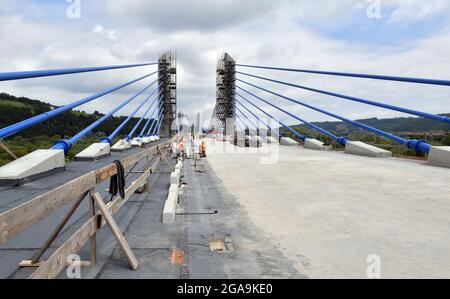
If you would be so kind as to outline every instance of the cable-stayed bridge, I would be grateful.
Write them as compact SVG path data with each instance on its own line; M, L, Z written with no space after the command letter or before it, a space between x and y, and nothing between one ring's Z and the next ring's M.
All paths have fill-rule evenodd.
M93 123L72 137L58 141L50 149L39 149L0 168L0 265L3 278L65 278L69 275L62 270L74 265L73 254L80 256L83 278L253 278L366 277L366 257L376 255L384 262L385 277L449 277L446 266L450 266L450 256L447 252L450 207L447 202L450 189L450 147L433 145L425 140L408 139L332 112L266 86L286 86L295 90L304 90L342 101L385 109L449 124L449 117L278 79L277 73L300 73L357 80L364 79L418 86L429 85L449 87L450 81L432 79L325 71L237 63L227 52L218 60L216 76L216 103L209 127L204 129L207 157L200 158L201 130L184 130L177 115L177 67L175 55L167 51L156 62L128 65L1 73L0 81L7 81L136 68L152 69L146 75L127 81L66 105L0 129L0 139L8 138L61 114L140 82L146 82L144 86ZM422 160L393 158L390 151L323 129L273 99L304 107L395 142L426 157ZM132 102L140 103L115 130L77 154L74 162L66 162L65 157L76 143L106 120ZM325 143L300 132L273 114L274 110L304 125L329 142ZM123 130L137 115L137 120L130 133ZM251 73L256 69L267 72L267 76ZM175 156L183 151L187 158L178 160Z

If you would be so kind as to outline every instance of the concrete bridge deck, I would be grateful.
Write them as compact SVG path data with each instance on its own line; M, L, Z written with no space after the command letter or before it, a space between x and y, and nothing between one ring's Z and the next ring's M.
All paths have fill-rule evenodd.
M290 260L296 269L312 278L366 278L368 255L377 254L381 260L381 273L383 278L450 278L450 253L448 249L450 242L450 169L430 166L426 162L400 159L379 159L350 155L343 152L327 152L310 150L297 146L266 146L257 150L238 148L228 143L209 141L208 161L214 171L254 224Z
M450 173L448 169L430 166L424 162L398 159L376 159L349 155L342 152L324 152L295 147L266 145L259 149L242 149L228 143L208 141L208 157L203 160L208 171L202 173L194 172L194 160L186 160L180 201L175 224L163 224L160 217L168 194L170 170L163 164L162 169L151 177L151 192L134 195L114 217L140 263L137 272L132 272L107 226L97 234L98 262L97 267L83 269L81 278L358 278L366 278L367 255L377 254L381 257L382 277L450 278L450 254L447 249L450 242ZM18 263L24 259L29 259L43 243L67 208L62 209L0 247L0 278L26 278L34 271L30 268L18 269ZM139 150L135 149L95 162L68 162L67 171L17 188L0 188L0 213L18 205L54 187ZM49 252L61 244L86 220L88 208L86 203L75 215ZM225 252L211 251L211 241L217 239L226 245ZM83 259L89 259L89 244L80 252ZM108 181L98 187L105 198ZM59 278L66 278L64 270Z

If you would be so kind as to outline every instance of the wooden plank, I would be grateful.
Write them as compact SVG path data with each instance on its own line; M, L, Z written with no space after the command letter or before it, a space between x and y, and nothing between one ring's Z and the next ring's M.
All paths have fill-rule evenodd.
M19 267L24 268L36 268L41 266L45 261L40 261L36 263L34 263L30 260L23 260L23 261L19 263ZM80 261L80 266L83 267L92 267L93 265L91 261ZM69 262L65 264L67 265L65 266L70 266L77 262Z
M30 279L54 279L62 271L66 263L64 262L70 254L78 253L90 238L97 230L97 222L101 212L97 212L96 216L91 218L48 258L46 262L41 265L35 272L31 274ZM149 177L153 169L154 169L160 164L160 159L157 159L150 169L149 169L138 179L132 183L125 193L125 199L118 197L113 201L108 203L106 206L111 215L114 215L129 199L134 193ZM105 220L101 216L101 222L100 227L106 224Z
M7 242L9 240L16 235L45 218L54 211L60 208L71 201L78 199L79 196L90 189L95 187L95 173L92 172L65 184L55 189L37 197L25 203L5 212L0 215L0 244Z
M101 212L103 217L109 226L120 247L125 255L130 265L133 270L137 270L139 263L136 258L119 228L115 221L109 212L103 200L99 194L95 192L94 197L95 201Z
M91 259L92 265L96 266L97 260L96 237L96 233L94 233L90 238L91 255ZM93 217L96 215L95 202L95 200L93 196L95 189L91 189L89 193L89 206L90 216Z
M6 145L6 144L3 143L3 140L0 139L0 146L15 160L19 159L18 158Z

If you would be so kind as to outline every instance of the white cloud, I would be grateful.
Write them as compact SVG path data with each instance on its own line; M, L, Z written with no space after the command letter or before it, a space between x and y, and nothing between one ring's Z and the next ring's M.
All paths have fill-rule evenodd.
M167 50L176 50L178 62L178 101L180 110L190 115L199 108L207 117L211 114L215 101L215 64L221 52L228 51L238 62L291 67L439 78L448 78L450 41L450 28L442 28L440 33L398 44L375 45L371 43L337 40L320 34L306 25L299 25L299 19L304 18L317 22L332 23L363 10L367 2L358 0L332 1L239 1L199 1L95 1L83 6L82 19L66 22L51 22L25 17L32 12L16 6L0 19L0 36L3 42L0 52L0 67L4 70L19 70L133 63L155 61L161 53ZM412 85L357 79L262 71L246 69L246 71L312 86L435 113L448 112L448 88ZM61 105L142 75L153 68L134 69L2 83L1 90ZM401 114L274 84L248 79L269 88L348 117L387 117ZM416 20L442 12L435 7L448 11L448 6L439 6L442 1L412 1L392 0L388 4L408 11L401 18L393 14L392 20ZM105 112L144 86L144 82L81 107L88 111L98 110ZM332 119L316 112L274 98L273 101L311 121ZM142 99L137 99L135 103L118 114L130 113ZM281 117L281 113L263 105L270 112ZM408 1L423 8L418 13ZM289 123L296 123L284 115L282 119ZM271 97L259 92L260 96Z

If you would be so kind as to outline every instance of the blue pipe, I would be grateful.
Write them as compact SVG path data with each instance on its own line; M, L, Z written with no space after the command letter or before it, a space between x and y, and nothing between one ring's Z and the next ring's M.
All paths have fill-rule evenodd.
M119 105L99 119L90 125L68 140L61 140L56 142L51 149L60 149L64 150L65 154L67 155L73 145L80 139L84 137L96 127L119 110L132 101L137 97L143 93L158 81L157 79L136 94L131 97Z
M252 68L275 70L294 72L309 73L315 74L328 75L348 77L363 78L381 80L395 81L413 83L426 84L435 85L450 86L450 80L423 79L425 78L400 77L396 76L376 75L365 74L349 73L338 72L322 71L299 69L288 68L272 67L252 65L240 64L236 64L236 66Z
M152 131L151 136L159 135L159 130L161 127L163 118L164 118L163 114L164 112L162 109L159 113L158 118L157 125L155 125L155 129L156 130Z
M74 68L60 69L44 70L32 71L14 72L10 72L0 73L0 81L18 80L25 79L33 78L54 76L71 74L80 73L93 72L100 71L117 69L130 68L153 65L155 65L158 63L147 63L143 64L138 64L122 65L112 66L90 67Z
M256 130L258 130L258 126L253 123L248 117L248 116L241 111L236 105L235 107L243 116L245 118L253 125L251 126L254 126Z
M150 109L157 101L156 101L152 103L152 104L146 112L142 115L140 119L135 125L131 131L125 138L125 140L130 141L133 137L135 133L139 127L140 125L147 115ZM156 108L157 107L153 108L156 109Z
M103 138L101 141L101 143L112 143L112 141L123 128L140 109L150 100L154 93L155 93L156 89L134 110L120 126L116 128L116 130L107 137ZM162 82L161 84L157 87L158 89L160 85L161 87ZM154 105L152 104L150 107L151 107Z
M264 122L254 113L248 108L239 101L240 100L235 99L235 101L239 104L255 117L255 118L266 126L270 131L271 132L273 132L273 130L268 124ZM275 131L274 133L278 136L279 136Z
M427 153L431 150L431 145L422 140L408 140L400 137L361 123L356 121L351 120L346 118L309 105L292 99L288 97L282 95L252 84L239 79L235 79L244 83L282 98L306 107L341 120L352 124L356 126L373 132L402 144L409 148L414 149L419 152ZM340 144L345 145L346 141L345 139L341 139Z
M144 134L154 114L154 111L156 111L156 107L153 112L152 112L150 117L148 119L146 123L141 131L141 132L138 137L142 137ZM157 102L160 103L159 106L161 106L161 101L162 95L161 96L162 91L160 91L158 95L159 97Z
M269 117L277 122L282 126L290 131L294 134L301 140L305 140L307 137L300 134L282 122L278 120L262 109L244 97L237 92L236 91L236 95L237 95L246 101L260 111Z
M156 133L158 133L155 135L160 136L160 130L164 119L164 115L162 115L160 119L160 124L159 122L158 128Z
M347 138L339 137L303 119L291 113L286 110L279 107L257 96L242 88L237 86L237 88L238 88L251 95L269 105L281 111L298 120L308 126L328 136L334 140L341 143L343 145L345 145L348 140Z
M159 111L157 117L158 115L158 119L159 119L163 112L162 110L163 102L161 102L159 106L158 110L155 109L152 113L152 114L148 121L153 120L151 125L148 131L147 132L146 137L153 136L153 128L156 128L157 124L157 122L155 118L154 117L157 112L156 111Z
M157 127L158 122L157 121L153 116L155 116L156 111L157 110L153 111L151 119L153 120L151 125L147 132L146 136L149 137L154 135L153 133L153 129ZM158 118L159 120L163 112L162 110L163 102L161 102L159 106L158 115L156 115Z
M404 113L418 116L448 123L450 123L450 117L438 115L433 114L396 106L381 103L373 101L341 94L336 93L317 89L286 82L254 75L241 72L235 72L243 75L260 79L281 84L302 89L318 93L349 100L366 104L383 108L401 112Z
M235 122L244 133L244 134L247 132L245 132L248 127L245 124L242 120L238 115L235 115L235 120L236 120ZM236 121L239 120L241 123L245 128L244 130L241 125L238 124L240 123Z
M242 132L243 130L245 134L245 131L242 127L237 121L237 120L236 118L235 124L239 127Z
M16 133L42 122L54 117L62 113L70 110L98 98L111 93L125 87L144 79L157 73L158 72L153 72L153 73L140 77L136 79L112 88L106 89L96 94L55 109L41 114L28 119L9 126L4 128L0 130L0 139L2 139Z

